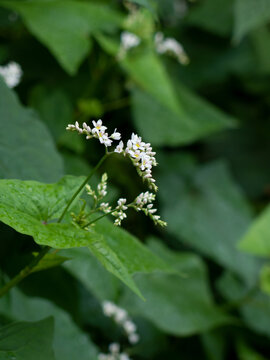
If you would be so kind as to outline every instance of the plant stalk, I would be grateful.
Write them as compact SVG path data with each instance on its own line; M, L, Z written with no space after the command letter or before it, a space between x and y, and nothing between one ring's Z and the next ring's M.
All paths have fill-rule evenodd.
M67 211L72 203L81 191L89 181L93 175L96 171L102 164L109 155L109 153L106 153L100 160L93 170L92 170L88 176L80 186L76 192L75 192L70 200L66 206L63 212L59 218L57 222L58 223L60 223L63 219Z
M32 261L32 262L23 269L14 277L0 289L0 298L5 295L8 291L19 283L32 272L33 269L48 252L49 252L50 248L49 246L44 246L38 254ZM100 167L105 160L110 154L107 150L105 154L83 182L77 190L73 195L56 223L60 223L63 219L65 215L72 203L79 194L84 187L89 181L98 168Z

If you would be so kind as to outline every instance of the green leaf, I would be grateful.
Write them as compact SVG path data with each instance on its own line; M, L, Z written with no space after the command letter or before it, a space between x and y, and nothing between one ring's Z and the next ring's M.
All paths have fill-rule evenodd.
M12 227L17 231L27 235L33 236L34 240L41 245L46 245L57 249L77 247L88 247L93 254L103 265L107 270L111 272L129 286L140 296L142 296L129 274L126 268L112 249L107 244L101 235L91 229L87 231L76 227L70 223L48 223L58 218L61 214L72 195L78 188L84 178L78 177L67 176L55 184L44 184L32 181L8 180L0 180L0 220L6 224Z
M226 0L224 3L224 0L203 0L205 1L198 2L195 7L190 9L189 13L187 15L187 19L188 24L195 25L219 35L224 36L230 35L233 25L233 10L234 0Z
M44 270L61 265L62 264L66 261L70 259L69 257L65 257L55 254L47 253L32 270L31 273L36 272ZM37 256L38 252L33 255Z
M173 266L179 271L179 275L175 274L153 273L155 274L137 274L135 278L143 292L147 302L138 301L131 293L126 291L120 302L121 306L127 309L133 315L142 316L149 320L162 330L169 334L183 336L192 335L221 325L230 322L229 318L214 305L207 282L206 270L202 261L198 256L188 253L180 253L172 252L161 245L151 244L151 248L155 248L155 251L166 259L170 258Z
M155 271L172 272L173 270L171 266L160 258L151 252L145 245L138 241L138 239L123 229L115 226L108 220L96 222L95 231L103 236L108 244L118 255L120 259L123 263L129 270L129 274L134 274L138 272L146 273L150 273Z
M246 343L241 339L240 339L236 341L236 347L238 355L238 359L241 360L265 360L267 359L255 351Z
M170 155L170 164L164 169L164 173L160 180L160 199L164 208L162 215L168 223L168 231L175 235L180 241L184 241L187 245L192 246L216 261L221 265L230 269L252 284L256 280L260 264L252 257L241 253L236 247L237 243L251 222L252 214L248 204L241 192L232 179L227 167L224 163L220 162L211 163L200 168L193 165L186 164L186 160L178 155Z
M91 359L95 360L97 357L97 349L91 340L89 336L84 334L73 321L70 315L52 303L46 300L37 298L31 298L24 295L16 289L14 289L9 292L9 296L0 299L0 313L6 317L18 321L39 321L49 316L53 316L55 324L53 342L53 347L56 360L75 360L80 353L80 360L87 360ZM38 356L34 359L41 359Z
M144 51L126 57L120 62L125 71L128 73L135 83L142 87L142 89L150 94L159 102L177 114L182 114L182 109L178 102L171 82L168 75L159 58L159 57L152 52L148 51Z
M1 127L0 136L0 178L9 178L30 179L49 182L58 180L63 174L63 165L60 156L57 152L50 135L45 126L40 122L35 113L22 107L14 93L6 85L0 78L0 123Z
M226 339L223 332L222 333L222 328L220 331L216 329L215 330L201 334L200 336L202 344L204 348L204 352L206 353L207 357L208 360L223 360L225 359L226 349Z
M130 275L140 272L143 273L150 273L159 271L164 272L175 272L171 266L153 253L143 244L136 238L123 229L115 226L108 220L96 222L95 230L98 234L102 235L112 250L116 253L123 264L127 269ZM119 282L101 267L94 257L90 257L86 249L73 249L63 253L67 255L73 258L63 265L69 272L83 283L87 289L94 293L99 299L103 300L108 299L115 300L118 294L119 288Z
M270 251L270 228L269 224L270 218L270 206L268 206L253 222L242 239L239 244L239 248L250 253L269 257Z
M55 360L52 347L54 322L52 318L48 318L37 322L16 322L0 328L0 360L7 360L12 359L21 360Z
M111 31L116 29L122 23L122 16L111 8L97 3L93 3L71 0L45 1L16 1L10 0L8 1L0 0L0 6L6 7L19 13L22 17L27 27L31 33L49 49L59 62L62 67L71 75L75 74L79 66L89 51L91 43L89 37L90 34L96 31Z
M241 315L246 326L259 334L263 334L270 337L269 320L270 322L270 306L269 295L265 295L258 289L257 284L253 287L249 287L239 281L239 279L234 276L230 273L226 272L219 280L217 285L219 290L224 297L230 301L229 306L231 305L240 312Z
M270 295L270 266L269 264L265 264L262 268L261 270L260 277L260 286L261 290L269 295Z
M97 259L91 254L89 254L89 250L86 248L73 248L75 249L64 250L60 252L66 255L71 257L71 260L67 262L62 266L84 285L86 289L92 293L100 300L107 300L105 299L115 300L119 294L120 284L116 277L107 271L105 269Z
M255 28L265 24L270 20L270 0L236 0L235 7L235 18L234 39L237 41L241 40L242 37Z
M32 90L30 97L30 104L38 113L41 119L45 122L49 129L56 142L57 142L62 134L66 132L67 125L73 122L73 110L70 99L68 97L61 89L50 88L40 85Z
M211 104L201 98L198 97L184 86L178 83L176 88L179 105L182 109L181 113L177 113L171 110L154 99L154 97L138 89L133 90L132 95L132 102L133 118L139 133L144 133L144 137L154 145L168 145L173 146L187 144L207 136L218 131L235 126L236 122L233 118L227 115Z
M154 1L150 0L131 0L131 2L132 2L139 5L143 6L149 9L150 11L155 12L156 10L156 5Z

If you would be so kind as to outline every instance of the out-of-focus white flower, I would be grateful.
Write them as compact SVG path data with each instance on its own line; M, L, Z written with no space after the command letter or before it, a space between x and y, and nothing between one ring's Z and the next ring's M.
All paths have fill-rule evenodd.
M117 343L111 343L109 346L109 351L114 354L118 354L120 351L120 345Z
M128 339L131 344L135 344L139 341L139 337L137 333L133 333L129 335L128 338Z
M0 74L4 79L4 80L9 88L12 88L18 85L21 79L23 73L20 65L15 62L11 62L5 66L0 66Z
M128 313L123 309L119 307L113 303L109 301L104 301L102 304L103 311L106 316L113 318L116 323L123 327L123 328L125 332L128 337L130 343L133 344L137 343L139 340L139 336L137 333L137 328L135 324L128 315ZM124 201L120 201L121 204ZM124 199L118 199L121 200L126 200ZM114 351L109 350L112 352Z
M121 47L126 51L139 45L141 41L141 40L138 36L133 33L127 32L129 31L125 31L121 33Z
M129 356L125 353L120 353L120 344L116 343L111 343L109 346L109 352L108 354L100 353L98 356L98 360L131 360Z
M158 53L163 54L167 53L172 55L176 57L179 62L184 65L186 65L189 63L189 59L183 48L183 47L176 39L172 38L164 38L164 34L161 32L157 32L155 35L155 43L156 49Z
M109 317L113 316L117 310L117 306L113 303L109 301L103 301L102 303L102 307L104 315L108 316Z

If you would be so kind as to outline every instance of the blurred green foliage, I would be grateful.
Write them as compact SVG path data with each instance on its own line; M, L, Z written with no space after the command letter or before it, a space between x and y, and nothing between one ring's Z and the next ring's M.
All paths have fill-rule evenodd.
M0 283L4 283L20 271L39 250L38 244L64 249L57 254L49 253L34 270L32 274L0 300L0 359L95 360L101 351L106 352L110 342L118 341L127 346L127 341L117 326L102 313L101 301L111 300L128 311L137 325L140 342L128 349L131 359L231 360L270 359L270 274L269 267L270 243L270 170L269 165L270 145L270 0L136 0L132 1L108 0L0 0L0 67L15 60L24 72L20 84L11 90L0 78L0 232ZM64 129L71 123L95 120L100 117L110 129L117 128L126 140L131 132L137 133L154 146L159 164L154 174L159 188L158 199L160 212L168 224L167 229L157 229L138 213L131 214L123 224L125 229L115 228L108 219L96 224L95 231L88 233L71 225L55 223L74 189L96 164L102 154L102 147ZM99 175L106 171L112 184L110 201L124 196L133 199L144 188L133 167L123 157L115 156L104 163ZM184 66L170 53L158 53L156 39L157 31L180 42L190 62ZM125 50L120 38L126 30L141 38L138 46ZM50 220L47 227L42 226L41 220Z

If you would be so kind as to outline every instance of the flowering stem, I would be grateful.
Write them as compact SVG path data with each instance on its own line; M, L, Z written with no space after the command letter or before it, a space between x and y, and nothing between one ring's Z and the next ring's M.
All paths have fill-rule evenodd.
M44 246L38 254L32 261L32 262L23 269L14 277L0 289L0 298L5 295L8 291L19 283L32 272L33 268L40 262L45 255L49 252L50 248L49 246ZM59 218L57 222L58 223L60 223L63 219L67 211L75 199L90 179L98 168L100 167L105 160L111 153L107 152L106 153L91 172L78 189L74 194L66 206L63 212Z
M83 182L74 194L66 206L63 212L59 218L57 222L58 223L60 223L63 219L67 211L71 205L72 203L81 191L89 181L93 175L102 164L105 160L110 154L111 153L106 152L106 154L102 157L98 163Z
M109 215L116 211L116 209L115 209L111 210L111 211L100 216L84 225L83 228L87 228L86 227L91 225L92 224L105 217L108 215Z

